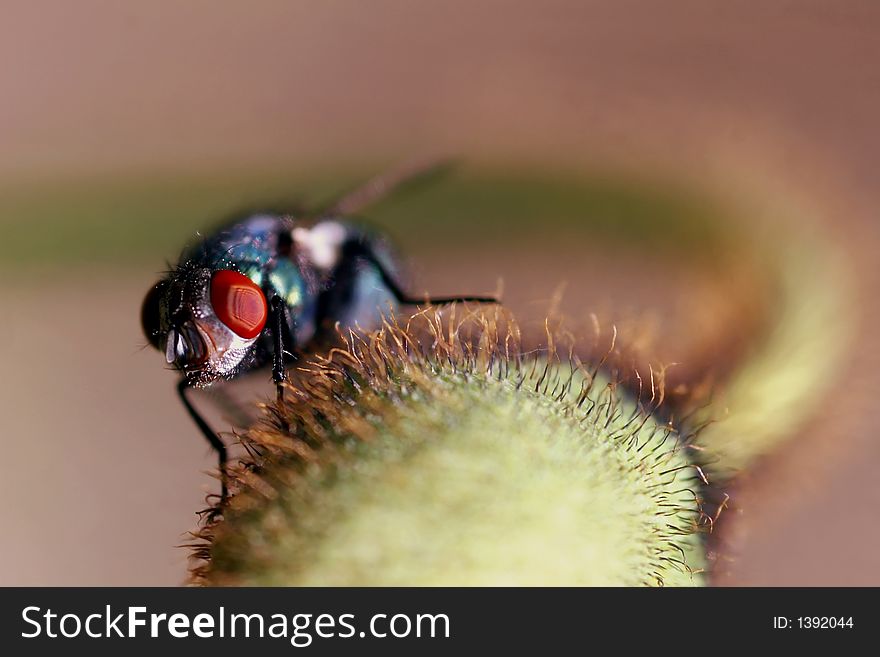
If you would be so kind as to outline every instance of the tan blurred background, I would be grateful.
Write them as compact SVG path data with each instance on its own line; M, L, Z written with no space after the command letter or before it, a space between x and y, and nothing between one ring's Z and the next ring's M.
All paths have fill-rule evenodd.
M156 2L143 5L85 2L4 3L0 28L0 243L5 240L0 338L3 474L0 478L0 584L177 584L186 576L182 542L212 481L202 473L214 463L174 398L171 377L156 354L143 350L137 316L143 292L193 229L259 198L259 182L240 189L224 180L259 179L261 172L353 170L441 152L486 166L577 171L604 167L645 172L713 189L744 186L796 197L824 222L854 271L860 312L853 349L821 406L813 409L796 445L766 460L737 484L737 511L724 518L725 543L716 581L725 584L880 584L880 478L874 395L879 388L876 337L880 134L875 125L880 112L880 8L872 2L331 2ZM470 266L485 244L468 245L452 267L445 255L426 248L418 257L417 280L431 290L469 280L486 292L502 273L513 302L526 310L532 300L547 300L561 279L593 278L613 264L568 253L500 264L488 257ZM661 286L636 270L624 286L638 305L664 305L670 287L698 284L671 265ZM217 189L216 203L202 201L186 226L160 217L163 208L186 211L189 180L199 180L201 196ZM95 197L104 215L119 207L118 223L101 224L90 215ZM584 305L600 298L582 290L573 297ZM416 228L401 241L417 245ZM123 192L100 196L103 185Z

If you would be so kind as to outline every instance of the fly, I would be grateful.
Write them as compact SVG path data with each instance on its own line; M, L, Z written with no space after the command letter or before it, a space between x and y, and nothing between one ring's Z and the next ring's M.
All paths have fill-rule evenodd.
M496 303L496 298L475 296L417 299L406 294L398 281L395 260L385 237L346 219L405 182L438 168L413 167L370 181L309 221L278 214L254 214L224 226L184 251L177 265L149 290L142 305L142 328L151 345L164 354L166 362L182 374L176 389L185 409L218 455L222 486L222 500L226 500L226 445L189 400L188 390L227 381L270 364L278 400L284 399L285 364L334 332L336 324L345 327L377 328L385 310L402 305L461 302Z

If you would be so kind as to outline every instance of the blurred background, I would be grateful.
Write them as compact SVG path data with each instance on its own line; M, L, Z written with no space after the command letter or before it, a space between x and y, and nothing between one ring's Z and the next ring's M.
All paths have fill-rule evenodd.
M721 517L712 544L714 583L729 585L879 585L880 459L873 398L880 385L877 342L880 176L880 39L880 7L870 2L461 2L156 2L138 5L87 0L80 2L4 2L0 34L0 308L0 341L3 475L0 479L0 584L174 585L186 577L185 540L215 483L206 473L215 462L177 401L161 355L144 347L138 316L144 292L197 232L247 207L312 207L393 166L418 158L454 156L462 166L435 183L404 190L367 214L401 246L415 292L487 294L498 288L525 327L539 327L547 313L564 313L573 327L616 322L633 357L678 364L673 383L734 382L727 433L770 434L774 445L724 486L735 502Z

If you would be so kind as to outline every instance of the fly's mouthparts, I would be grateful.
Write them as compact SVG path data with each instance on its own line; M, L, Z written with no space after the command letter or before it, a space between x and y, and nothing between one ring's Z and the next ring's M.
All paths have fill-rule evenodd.
M207 352L205 345L195 326L190 322L186 322L180 326L171 328L167 335L165 354L167 363L182 367L195 363L201 362L205 359Z
M172 328L167 334L165 354L167 364L173 364L177 360L177 356L179 344L179 336L175 329Z

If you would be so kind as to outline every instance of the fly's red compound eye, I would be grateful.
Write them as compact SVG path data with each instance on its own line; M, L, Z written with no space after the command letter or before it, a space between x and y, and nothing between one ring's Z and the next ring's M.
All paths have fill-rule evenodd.
M214 273L211 282L210 298L213 309L219 319L236 334L245 339L251 339L260 334L267 320L268 310L266 299L260 288L247 276L231 270L223 270Z

